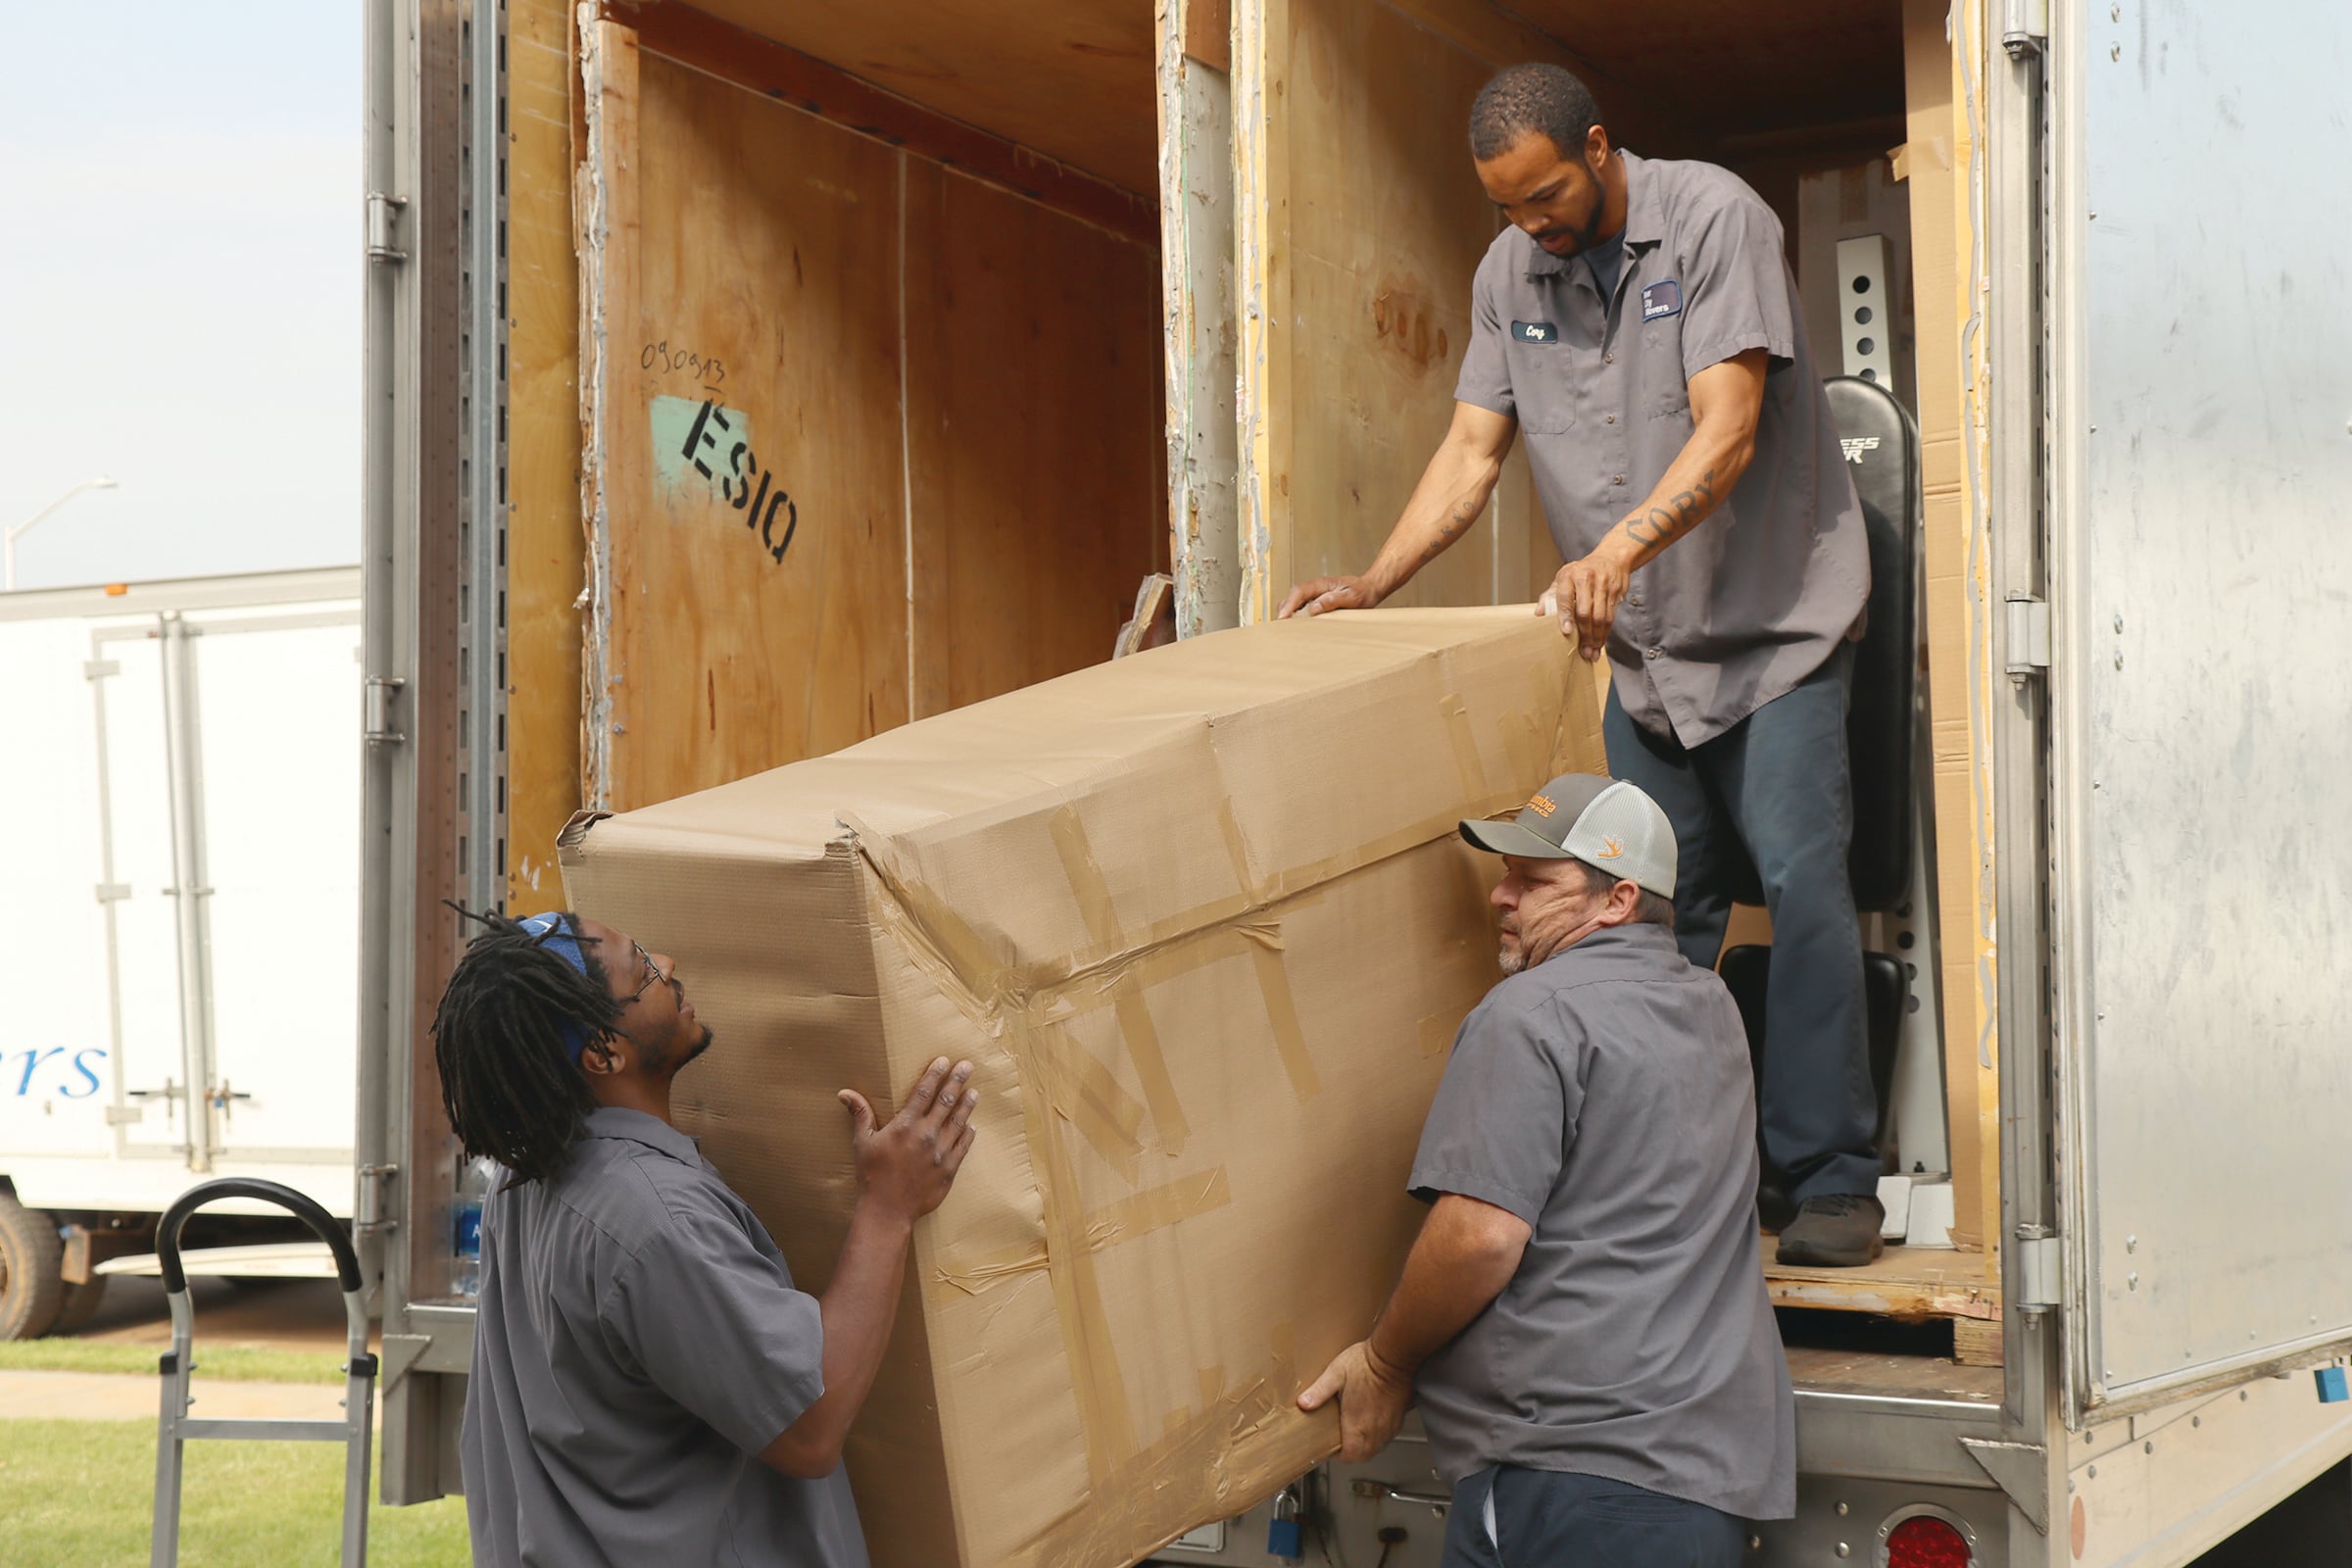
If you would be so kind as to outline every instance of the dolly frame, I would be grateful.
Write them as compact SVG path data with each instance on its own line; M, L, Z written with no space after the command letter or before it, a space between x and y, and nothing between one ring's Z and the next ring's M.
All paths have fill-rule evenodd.
M366 1549L376 1358L368 1348L368 1317L362 1278L351 1239L325 1208L308 1196L279 1183L251 1178L221 1178L198 1184L176 1199L159 1223L156 1245L172 1329L172 1348L160 1358L161 1388L151 1568L173 1568L177 1561L185 1444L191 1440L218 1439L342 1443L347 1450L340 1558L343 1568L364 1568ZM181 1255L181 1233L188 1219L205 1204L230 1199L257 1200L284 1208L305 1223L332 1251L349 1329L344 1416L338 1420L190 1417L194 1313Z

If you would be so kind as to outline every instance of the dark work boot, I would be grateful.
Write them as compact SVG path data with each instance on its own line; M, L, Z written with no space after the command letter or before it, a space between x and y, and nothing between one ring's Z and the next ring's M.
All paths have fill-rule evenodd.
M1884 1247L1882 1232L1886 1211L1874 1196L1837 1194L1808 1199L1800 1204L1796 1218L1780 1233L1777 1260L1784 1264L1823 1267L1849 1267L1867 1264L1879 1256Z
M1760 1223L1763 1230L1777 1234L1785 1230L1797 1214L1797 1204L1788 1197L1786 1181L1777 1170L1766 1164L1760 1178L1757 1197Z

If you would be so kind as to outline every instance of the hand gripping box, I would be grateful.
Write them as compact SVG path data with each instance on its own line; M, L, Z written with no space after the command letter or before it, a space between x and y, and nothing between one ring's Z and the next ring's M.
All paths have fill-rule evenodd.
M1422 1214L1402 1189L1420 1125L1457 1023L1497 977L1488 894L1495 864L1459 842L1456 819L1516 808L1556 770L1603 768L1594 683L1554 626L1521 608L1348 613L1230 631L1131 657L898 729L839 753L621 815L575 818L560 856L570 905L674 956L715 1045L677 1080L678 1119L771 1229L804 1289L824 1288L856 1196L839 1087L859 1088L884 1114L935 1054L975 1060L980 1139L946 1205L917 1228L895 1340L848 1458L876 1568L1106 1568L1131 1563L1191 1527L1243 1511L1337 1448L1336 1421L1296 1411L1296 1392L1373 1321Z

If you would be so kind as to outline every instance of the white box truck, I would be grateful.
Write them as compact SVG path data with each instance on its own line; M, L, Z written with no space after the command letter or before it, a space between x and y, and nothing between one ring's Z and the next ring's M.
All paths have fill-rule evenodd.
M0 1338L27 1338L73 1326L97 1305L108 1262L144 1252L157 1216L196 1178L226 1174L262 1175L301 1189L343 1216L351 1207L360 804L359 572L352 567L5 594L0 603L0 947L19 975L0 1051ZM217 1245L278 1234L223 1204L197 1241ZM253 1272L284 1272L288 1259L273 1257ZM241 1272L229 1256L211 1260L215 1272Z
M1939 919L1905 960L1941 981L1951 1176L1975 1193L1947 1249L1839 1280L1777 1280L1798 1391L1799 1516L1757 1529L1754 1561L1956 1568L2343 1562L2352 1552L2352 1401L2334 1398L2352 1333L2352 993L2331 941L2352 925L2345 653L2352 648L2352 313L2345 310L2352 10L2328 0L2231 9L2178 0L1788 0L1771 6L1516 0L1000 0L988 5L371 0L368 10L368 760L358 1222L384 1312L384 1497L398 1503L451 1493L472 1321L453 1259L455 1158L423 1028L464 935L442 902L555 904L554 833L576 807L624 809L1038 677L1053 633L1100 649L1084 580L1096 542L1169 542L1185 634L1266 614L1295 577L1362 567L1445 424L1473 269L1495 230L1460 147L1468 99L1494 68L1529 57L1578 62L1639 152L1714 158L1792 208L1800 176L1831 171L1828 212L1911 257L1838 331L1913 404L1923 435ZM1326 1466L1294 1501L1309 1561L1430 1568L1446 1503L1412 1441L1362 1466ZM1551 572L1524 470L1508 467L1491 517L1413 585L1422 602L1525 602ZM697 411L724 408L797 499L793 555L770 562L677 455ZM1264 1504L1158 1552L1164 1562L1273 1568ZM1155 318L1166 324L1164 399L1126 378ZM1121 454L1165 441L1164 488Z

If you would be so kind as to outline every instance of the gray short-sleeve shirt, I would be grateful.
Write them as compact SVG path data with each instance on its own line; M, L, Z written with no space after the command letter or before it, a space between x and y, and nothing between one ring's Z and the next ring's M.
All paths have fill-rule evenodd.
M483 1275L461 1447L474 1561L486 1568L670 1562L804 1568L866 1568L867 1556L845 1473L810 1482L783 1476L756 1456L821 1396L822 1329L817 1300L797 1290L767 1230L701 1156L692 1140L653 1115L606 1107L594 1112L568 1165L558 1177L491 1194L481 1226Z
M1519 1269L1493 1305L1418 1370L1416 1389L1439 1473L1450 1484L1494 1463L1615 1479L1752 1519L1788 1517L1794 1511L1793 1400L1787 1365L1763 1280L1754 1200L1758 1172L1749 1058L1736 1005L1716 975L1687 963L1665 927L1646 924L1605 928L1494 988L1462 1025L1426 1124L1409 1182L1417 1195L1459 1194L1507 1209L1533 1227Z
M1553 540L1568 561L1582 558L1648 497L1692 434L1689 377L1749 349L1765 349L1770 367L1751 464L1709 518L1635 573L1608 644L1616 692L1629 714L1650 731L1698 746L1811 675L1860 623L1870 582L1865 525L1807 342L1779 221L1756 193L1729 172L1705 163L1648 160L1625 153L1629 197L1622 273L1605 301L1582 257L1552 257L1515 226L1497 235L1474 276L1472 329L1455 397L1517 419Z

